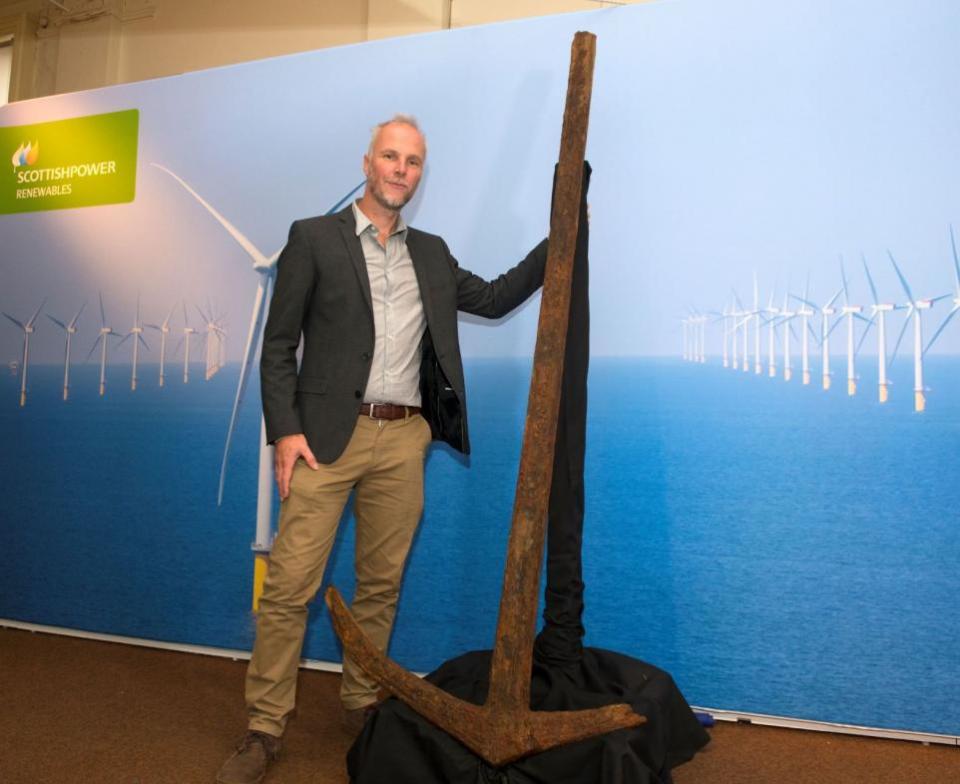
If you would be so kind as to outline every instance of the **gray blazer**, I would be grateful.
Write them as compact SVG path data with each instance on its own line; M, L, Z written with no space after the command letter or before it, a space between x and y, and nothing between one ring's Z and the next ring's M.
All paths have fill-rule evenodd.
M278 261L276 281L264 334L260 367L261 391L268 443L286 435L303 432L317 460L330 464L342 454L354 429L371 366L374 343L374 324L368 273L351 206L336 214L295 221ZM457 310L493 319L509 313L542 285L546 258L545 239L523 261L490 283L459 267L442 238L408 227L407 244L418 281L426 323L422 347L421 392L423 413L435 437L464 453L469 453L465 384L458 337ZM298 371L296 351L303 334L303 358Z

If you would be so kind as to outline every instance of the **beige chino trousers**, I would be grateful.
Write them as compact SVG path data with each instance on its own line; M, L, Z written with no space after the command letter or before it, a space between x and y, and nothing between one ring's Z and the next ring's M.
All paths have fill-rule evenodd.
M296 683L308 612L307 606L317 594L348 496L355 489L356 546L355 551L356 589L351 609L360 626L379 650L386 650L392 628L406 558L423 510L423 463L431 438L429 424L418 414L405 419L378 420L360 416L345 452L335 461L312 471L301 459L294 468L288 498L282 502L277 536L273 544L258 613L255 645L245 680L250 729L280 736L295 705ZM359 709L375 701L378 685L345 656L340 699L346 709Z

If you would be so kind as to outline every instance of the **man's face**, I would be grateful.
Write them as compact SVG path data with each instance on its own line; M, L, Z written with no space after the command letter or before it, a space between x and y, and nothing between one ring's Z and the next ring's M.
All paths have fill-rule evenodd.
M399 210L413 197L422 175L425 152L423 137L418 130L404 123L389 123L382 128L375 141L372 152L364 156L363 167L367 180L366 189L376 202L386 209Z

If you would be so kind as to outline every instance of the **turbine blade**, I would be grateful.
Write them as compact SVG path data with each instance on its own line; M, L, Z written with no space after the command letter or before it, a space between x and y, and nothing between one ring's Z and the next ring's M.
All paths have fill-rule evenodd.
M116 343L116 348L118 348L124 344L134 333L130 332L117 344Z
M908 328L913 311L911 310L906 319L905 319L892 353L888 361L888 368L891 367L895 359L904 336L907 329Z
M269 267L269 261L259 249L228 220L198 194L195 190L176 174L160 164L152 163L151 165L166 173L175 180L203 206L231 236L250 257L256 267Z
M32 327L40 313L48 298L45 297L38 308L31 317L29 321L27 322L27 326Z
M933 335L927 345L923 350L924 356L930 348L935 342L946 327L960 309L960 305L953 308Z
M74 317L70 323L70 327L75 327L78 320L80 316L85 308L87 301L85 300Z
M866 338L874 324L874 318L869 319L864 319L867 323L867 327L863 331L854 352L854 356L858 355L862 346L866 339Z
M841 254L840 258L841 274L843 286L842 288L844 296L845 305L849 304L848 286L844 266L843 257Z
M840 288L826 304L823 308L830 308L842 292L843 290Z
M916 303L908 284L893 256L891 252L888 249L888 254L900 281L908 297L910 304L916 309Z
M105 310L103 305L102 292L98 292L100 310L101 314L101 322L102 328L106 326Z
M169 312L166 317L162 323L162 328L167 328L174 311L177 308L175 303L171 308Z
M828 339L835 329L843 322L843 318L837 318L829 328L825 337Z
M254 357L258 347L263 324L267 301L267 289L270 281L262 275L255 297L247 339L244 351L239 379L227 434L221 468L218 492L218 505L222 504L229 455L233 437L236 427L239 411L242 404Z
M359 191L367 182L363 181L346 194L343 198L327 211L326 215L330 215L338 211L345 206L345 205L355 193Z
M103 338L103 334L99 334L87 356L85 361L89 361L91 357Z
M3 315L12 322L19 328L22 330L25 330L25 325L5 312L3 312Z
M65 330L67 329L67 325L53 317L48 314L46 314L51 321L52 321L60 327Z
M957 294L960 298L960 259L958 255L952 224L950 226L951 244L953 253L956 281Z
M148 352L151 350L148 344L143 337L142 334L138 334L138 338L140 342Z
M862 261L872 295L873 299L875 305L879 305L879 300L877 292L865 258L865 255L861 254Z

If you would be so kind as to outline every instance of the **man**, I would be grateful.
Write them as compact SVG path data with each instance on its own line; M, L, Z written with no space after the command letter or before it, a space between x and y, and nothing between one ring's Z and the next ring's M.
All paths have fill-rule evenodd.
M460 268L441 238L406 226L399 213L418 189L426 157L425 140L413 118L399 115L375 128L363 162L366 184L362 198L338 214L295 222L278 262L276 283L262 348L261 386L268 441L275 444L275 473L281 499L281 516L259 607L256 641L245 684L250 729L218 775L219 784L258 783L280 748L280 739L295 702L296 679L309 603L318 590L345 503L353 490L356 532L354 617L372 641L384 651L390 637L406 557L422 511L424 458L431 439L441 439L466 454L469 450L464 379L458 339L457 310L497 319L527 299L542 284L547 245L543 241L520 264L490 283ZM377 685L346 657L341 690L345 726L357 732L377 699ZM302 336L303 350L300 368L295 355Z

